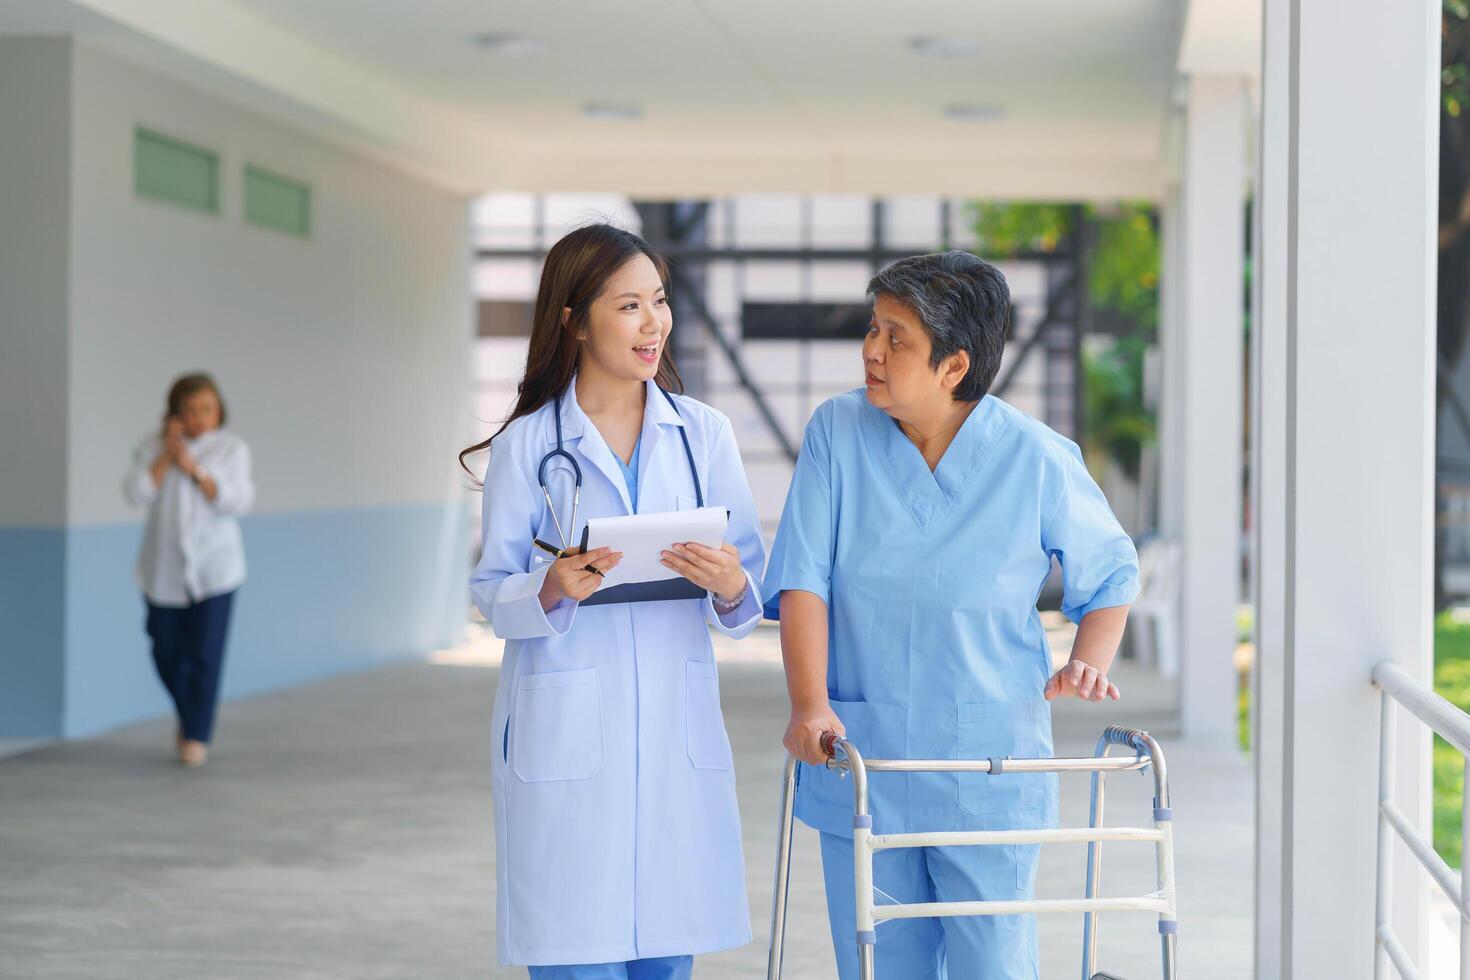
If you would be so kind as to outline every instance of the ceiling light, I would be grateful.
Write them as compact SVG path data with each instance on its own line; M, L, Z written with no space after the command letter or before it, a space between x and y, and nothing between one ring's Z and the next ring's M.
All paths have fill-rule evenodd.
M478 35L473 39L476 45L494 55L513 58L526 57L544 54L551 46L544 40L516 35L492 32Z
M1004 114L1004 109L995 105L970 103L952 103L945 106L943 110L945 116L952 120L964 122L989 122L1001 118Z
M639 120L644 116L643 108L635 103L609 102L599 102L595 101L584 103L582 112L587 118L600 120L627 121Z
M949 37L917 36L909 39L909 46L918 55L940 58L954 58L971 57L979 54L979 45L971 38Z

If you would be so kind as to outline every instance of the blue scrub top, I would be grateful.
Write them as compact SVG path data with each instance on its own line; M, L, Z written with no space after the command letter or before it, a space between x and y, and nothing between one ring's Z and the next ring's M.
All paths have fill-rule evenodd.
M635 442L630 461L626 463L615 453L613 455L621 470L627 488L633 514L638 513L638 482L639 454L641 443L641 434Z
M1042 691L1053 669L1036 602L1056 557L1063 573L1063 612L1075 622L1094 609L1131 603L1138 591L1137 553L1083 464L1078 446L996 397L978 403L933 472L893 419L871 405L860 388L819 406L808 426L765 578L766 615L778 619L780 591L811 591L827 603L829 616L828 694L857 749L874 758L1046 757L1052 754L1050 710ZM1043 827L1056 824L1056 779L1049 774L878 773L869 779L873 818L879 833ZM833 771L800 766L796 814L819 830L851 836L852 784Z

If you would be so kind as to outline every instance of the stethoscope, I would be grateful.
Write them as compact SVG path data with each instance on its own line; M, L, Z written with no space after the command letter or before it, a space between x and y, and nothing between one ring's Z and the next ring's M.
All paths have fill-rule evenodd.
M543 456L538 467L538 481L564 550L569 550L572 546L559 519L549 491L547 479L547 466L558 457L565 459L570 465L574 479L574 492L569 525L575 532L577 525L577 514L583 482L583 475L579 464L569 451L564 448L561 411L562 397L559 393L554 400L554 416L557 447ZM680 425L679 430L694 487L697 507L705 506L702 489L690 443L684 427ZM671 394L660 387L659 392L666 398L676 415L682 416Z

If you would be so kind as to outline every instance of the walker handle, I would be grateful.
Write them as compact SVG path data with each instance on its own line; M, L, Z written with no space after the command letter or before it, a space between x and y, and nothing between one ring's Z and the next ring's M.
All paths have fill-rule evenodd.
M834 731L823 732L820 738L820 745L825 754L829 757L835 757L835 746L840 736Z
M1148 745L1149 733L1143 730L1115 725L1106 727L1103 737L1108 744L1117 745L1132 749L1141 754L1150 754L1150 750Z

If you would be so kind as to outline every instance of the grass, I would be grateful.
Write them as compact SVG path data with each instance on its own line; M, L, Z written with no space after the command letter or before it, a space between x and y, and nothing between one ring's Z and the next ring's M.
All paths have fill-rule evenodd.
M1436 735L1433 748L1433 797L1434 801L1433 832L1435 848L1452 867L1460 867L1460 826L1464 760L1457 750ZM1442 613L1435 619L1435 654L1434 685L1437 692L1462 710L1470 711L1470 622L1460 622L1449 613Z
M1436 849L1452 867L1459 868L1461 860L1461 804L1465 761L1459 752L1436 735L1433 746L1433 841ZM1462 621L1448 612L1435 617L1435 650L1434 687L1438 693L1462 710L1470 711L1470 620ZM1237 699L1239 744L1244 752L1250 750L1250 683L1241 684ZM1248 629L1248 619L1241 619L1238 624L1243 630Z
M1248 681L1239 685L1237 697L1237 720L1239 745L1242 751L1248 754L1250 750L1251 722L1250 711L1250 686Z

